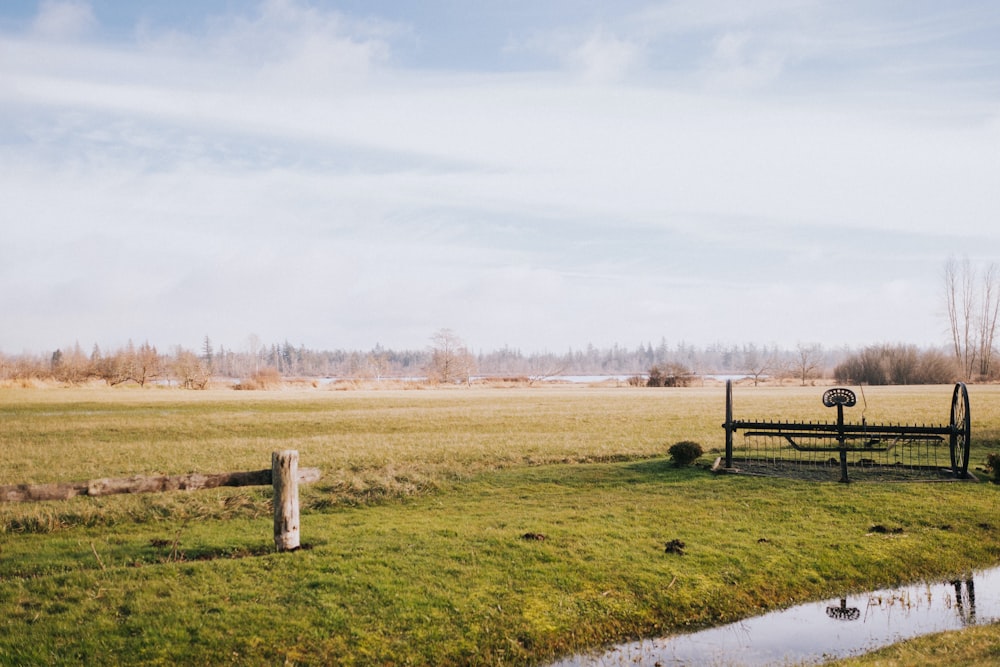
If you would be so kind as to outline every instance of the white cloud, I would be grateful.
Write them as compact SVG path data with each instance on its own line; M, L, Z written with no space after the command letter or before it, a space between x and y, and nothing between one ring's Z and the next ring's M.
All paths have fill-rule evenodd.
M601 83L621 80L640 64L642 57L642 46L633 41L606 33L602 30L598 30L566 54L565 58L571 68L579 72L585 81Z
M91 32L97 25L97 21L89 4L81 0L42 0L32 27L34 34L45 39L56 40L84 36Z
M705 64L702 76L705 80L706 87L727 90L740 90L756 88L775 82L782 73L783 59L781 53L765 50L752 53L750 47L751 37L746 33L725 32L714 41L714 49L710 60Z
M762 14L745 3L671 4L639 27L634 17L534 34L559 66L512 72L472 72L457 56L453 68L422 72L397 60L392 41L410 29L397 21L362 19L288 1L264 3L256 13L205 22L201 31L160 31L147 23L134 43L52 41L33 34L0 35L0 136L0 179L5 184L0 309L24 315L23 334L5 333L0 346L64 345L67 336L108 340L101 327L195 346L206 333L219 342L237 345L251 330L267 340L289 336L317 346L422 345L429 332L450 325L475 347L509 343L525 348L672 339L865 341L904 338L901 325L930 331L938 264L950 254L998 251L996 192L1000 191L1000 110L995 92L933 98L925 87L861 88L856 96L820 95L822 75L801 88L787 83L831 46L808 47L821 6L804 3L807 18L791 19L780 1ZM681 76L658 72L666 42L689 37L699 46ZM862 34L865 53L885 36ZM799 20L808 30L786 43ZM845 49L843 29L829 43ZM833 318L828 302L849 314ZM45 321L54 339L38 334Z
M214 61L238 63L238 67L256 69L255 83L270 93L286 91L311 94L322 93L327 87L363 82L375 67L385 63L390 58L390 48L387 41L398 29L384 23L353 21L336 12L326 12L287 0L269 0L262 4L260 14L254 18L217 21L205 48Z

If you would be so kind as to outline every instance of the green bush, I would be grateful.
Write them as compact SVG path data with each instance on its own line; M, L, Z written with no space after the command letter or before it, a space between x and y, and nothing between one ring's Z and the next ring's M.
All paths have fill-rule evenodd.
M987 455L986 464L986 469L990 474L994 482L1000 482L1000 454L996 453L991 453Z
M689 465L699 458L703 454L703 450L700 444L692 441L681 441L671 446L668 451L676 466L684 466Z

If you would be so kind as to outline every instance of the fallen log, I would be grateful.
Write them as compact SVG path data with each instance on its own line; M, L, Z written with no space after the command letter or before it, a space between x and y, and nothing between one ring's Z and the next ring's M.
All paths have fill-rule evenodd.
M222 487L259 486L273 485L272 469L265 470L208 474L193 473L184 475L135 476L127 478L104 478L81 482L38 484L21 484L0 486L0 502L30 502L67 499L77 496L101 496L119 494L150 493L172 491L190 491ZM302 483L316 482L321 476L321 471L317 468L298 468L297 482Z

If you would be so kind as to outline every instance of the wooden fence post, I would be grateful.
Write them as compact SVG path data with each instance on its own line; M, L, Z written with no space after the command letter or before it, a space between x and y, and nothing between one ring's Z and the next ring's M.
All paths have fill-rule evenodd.
M276 547L278 552L297 550L300 546L300 526L298 488L298 452L294 450L285 450L272 453L272 474L274 514L274 538Z

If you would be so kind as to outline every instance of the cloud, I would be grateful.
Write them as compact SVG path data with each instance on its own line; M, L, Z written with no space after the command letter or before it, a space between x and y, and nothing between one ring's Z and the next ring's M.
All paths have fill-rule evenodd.
M353 20L337 12L327 12L289 0L268 0L261 5L259 15L248 18L215 20L205 47L213 62L235 63L237 68L253 70L254 83L273 93L288 91L322 92L326 88L365 81L374 68L389 61L391 50L388 41L399 29L385 22Z
M530 68L475 70L457 53L450 67L412 67L396 46L416 29L397 17L363 18L302 3L273 1L248 12L201 20L183 31L145 23L130 41L43 40L36 30L0 35L7 58L0 62L0 176L5 187L5 223L0 253L0 309L24 316L23 336L7 332L0 345L64 344L67 336L104 342L119 335L196 345L206 333L219 343L238 344L250 333L318 346L422 345L431 332L449 325L475 347L507 343L526 348L650 340L815 340L851 342L900 337L906 316L932 341L935 266L951 253L994 251L1000 164L1000 113L988 85L958 95L932 96L931 65L962 63L966 50L927 63L909 45L947 42L922 24L894 37L884 16L850 46L851 28L868 19L862 11L837 13L824 43L820 20L834 11L821 4L776 2L763 10L743 3L668 4L610 19L564 21L513 36L509 43L537 57ZM886 67L897 47L926 83L910 88L911 78L887 88L877 74L859 77L851 96L826 87L828 67L844 78Z
M626 77L642 64L643 56L643 46L633 40L620 37L598 29L585 38L582 42L570 48L563 56L563 61L587 83L604 83L618 81Z
M714 46L711 58L706 62L701 76L705 79L706 87L727 90L740 90L758 88L776 81L783 73L783 56L775 51L763 50L751 52L750 46L751 38L747 33L726 32L714 40Z
M64 1L54 0L42 0L32 26L32 31L35 36L50 40L56 40L80 37L90 33L97 27L97 20L88 2L73 0Z

